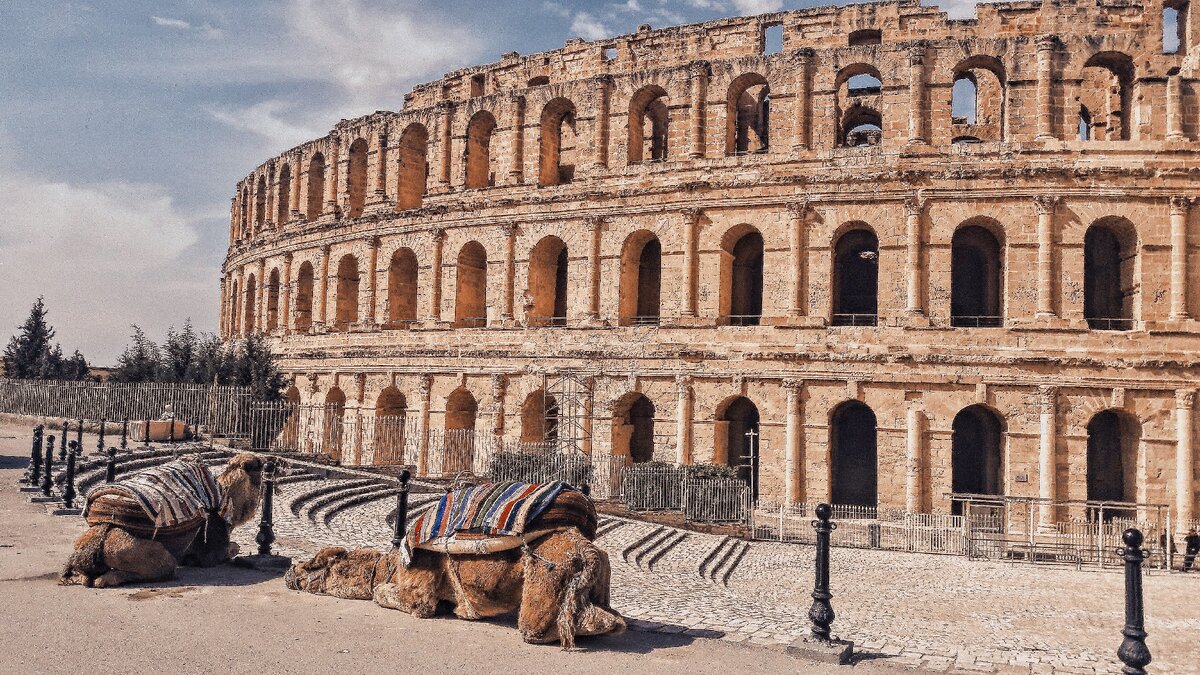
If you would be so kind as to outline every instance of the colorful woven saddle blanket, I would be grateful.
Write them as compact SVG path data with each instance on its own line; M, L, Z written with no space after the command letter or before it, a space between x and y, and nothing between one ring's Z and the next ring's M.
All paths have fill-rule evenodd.
M414 549L424 548L446 552L471 552L486 553L518 547L529 536L541 536L555 530L575 526L589 539L594 537L597 523L594 505L585 495L561 481L535 484L511 481L472 486L449 492L441 498L435 507L424 512L410 525L401 549L402 559L408 564Z
M129 529L140 530L150 529L156 533L197 527L205 522L210 511L226 517L229 506L222 488L203 461L196 457L187 457L141 471L110 485L104 485L88 493L85 516L91 525L107 523Z

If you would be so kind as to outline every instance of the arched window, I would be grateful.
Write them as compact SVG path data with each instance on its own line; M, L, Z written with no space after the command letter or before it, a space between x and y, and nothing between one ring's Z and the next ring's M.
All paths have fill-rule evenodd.
M546 443L552 445L557 442L559 412L557 400L554 396L548 395L542 388L529 394L523 403L521 409L521 443L526 444L533 444Z
M468 125L465 162L466 168L466 188L482 188L495 186L495 171L491 149L492 137L497 126L496 121L491 113L486 111L479 111L471 119Z
M396 250L391 257L388 274L388 320L393 327L406 327L417 320L418 288L418 269L416 256L411 249L403 247Z
M527 80L527 87L547 86L550 82L550 78L547 76L536 76Z
M969 72L957 74L952 87L952 120L953 124L972 125L976 124L978 108L978 87L973 74Z
M322 432L321 436L323 445L322 451L336 463L340 463L342 459L342 444L344 436L343 431L346 397L343 391L337 387L333 387L326 395L324 409L321 422Z
M396 387L388 387L381 392L376 401L373 464L395 464L404 462L404 446L407 406L405 396Z
M1163 3L1162 18L1162 54L1186 54L1187 40L1187 11L1189 3L1187 0L1167 0Z
M565 98L556 98L547 104L543 111L540 122L540 186L550 186L571 183L574 177L577 157L576 112L574 104Z
M363 213L365 205L367 182L367 165L368 145L365 139L359 138L352 143L349 150L348 184L349 200L349 218L359 218Z
M487 259L486 252L481 244L472 240L463 246L457 258L456 275L455 327L486 327L487 323L486 296L487 290Z
M334 326L335 330L348 330L350 326L358 321L359 285L360 278L358 261L355 256L347 254L340 259L337 270L335 322Z
M270 332L276 329L279 325L279 308L280 278L278 269L273 269L270 274L267 289L267 316L266 331Z
M882 92L882 84L879 71L869 64L860 63L844 67L836 77L837 92L836 103L837 145L844 147L878 146L882 141L882 118L879 98Z
M977 225L964 225L956 231L952 240L951 271L951 325L958 327L1000 327L1003 322L1002 300L1003 294L1003 258L1001 244L988 228Z
M992 56L976 55L959 62L954 68L954 81L952 90L951 117L953 142L1002 141L1006 137L1007 85L1005 69L1000 60Z
M529 263L528 291L532 305L528 308L532 313L526 318L529 326L561 326L567 324L568 274L569 257L566 244L556 236L547 236L538 242L531 253Z
M1106 218L1098 221L1086 230L1084 244L1084 316L1090 328L1101 330L1129 330L1133 328L1134 309L1137 293L1135 278L1137 259L1136 235L1132 224L1120 218Z
M1087 499L1091 501L1138 502L1137 475L1138 451L1141 431L1139 422L1124 411L1106 410L1094 415L1087 427ZM1106 509L1105 520L1119 516L1129 517L1132 513L1121 513L1112 508ZM1098 513L1091 513L1092 518Z
M716 444L714 462L722 462L729 466L737 468L739 477L747 482L751 487L753 500L757 501L759 488L759 467L760 445L759 428L760 418L758 409L748 398L737 396L727 402L723 409L717 414L717 425L715 436Z
M855 104L848 109L843 117L841 128L842 132L840 137L845 147L867 147L880 145L882 141L882 117L879 112L867 106Z
M422 124L414 123L408 126L401 136L399 146L399 163L397 181L397 210L419 209L423 203L423 197L426 191L428 171L427 151L428 147L428 131Z
M628 456L633 463L643 463L654 460L654 440L655 408L652 402L642 393L632 393L624 396L613 406L612 447L614 456Z
M295 323L294 329L298 332L307 332L311 327L312 323L314 272L311 262L306 261L301 264L298 274L295 297L294 301Z
M256 305L257 281L254 274L250 274L246 279L244 310L243 334L249 336L256 328Z
M761 234L749 226L739 226L726 234L723 243L722 289L726 291L727 303L726 315L730 325L746 326L759 325L762 313L764 244Z
M632 234L626 241L622 251L621 262L619 320L622 325L657 325L660 319L661 273L661 245L657 237L649 231L643 230Z
M292 179L292 174L290 164L284 164L280 170L279 179L276 226L281 228L286 223L290 220L291 183Z
M446 399L445 418L444 457L441 468L444 475L453 476L463 472L474 473L474 437L478 404L471 392L464 387L459 387Z
M952 492L959 494L988 495L1003 495L1003 422L992 410L982 405L972 405L961 410L953 419L951 443ZM962 502L954 499L952 506L955 515L961 515Z
M669 127L669 111L667 94L664 89L656 85L651 85L638 90L631 99L628 120L629 133L628 144L628 160L631 165L646 161L659 161L666 160L668 156Z
M241 296L238 283L235 279L232 285L232 289L230 299L229 330L228 337L237 337L240 333L241 305Z
M833 308L831 323L835 326L873 326L877 325L878 299L878 240L873 231L864 227L857 227L841 234L835 245L833 280Z
M306 220L315 220L321 215L325 188L325 161L322 153L316 153L310 161L308 173Z
M1129 140L1131 136L1134 93L1134 65L1130 56L1117 52L1102 52L1092 56L1086 63L1081 74L1081 81L1079 87L1080 124L1081 140Z
M770 125L770 89L765 78L757 73L748 73L740 76L732 82L728 91L726 107L727 123L726 139L727 155L737 155L767 152L769 147Z
M255 232L260 234L264 226L266 211L267 184L265 175L259 175L257 182L257 187L255 193Z
M832 414L830 428L830 493L832 504L877 507L877 440L876 417L870 407L860 401L848 401L838 406Z
M248 230L249 224L249 192L247 187L243 185L240 202L240 228L238 234L239 238L249 237L250 233Z

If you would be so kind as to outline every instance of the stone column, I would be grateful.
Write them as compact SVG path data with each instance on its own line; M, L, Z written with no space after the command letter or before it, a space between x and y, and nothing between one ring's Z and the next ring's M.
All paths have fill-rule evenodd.
M603 217L593 217L588 219L587 223L591 234L589 250L589 292L588 299L587 320L595 322L599 320L600 289L601 277L601 241L605 222Z
M789 238L791 263L790 286L791 299L789 311L789 315L795 319L804 316L805 267L806 253L806 222L805 217L808 210L808 202L792 202L788 207L791 216Z
M608 166L608 156L610 133L610 115L612 75L601 75L595 78L597 89L597 109L595 119L595 132L593 165L597 174L602 173Z
M281 297L280 316L280 322L284 335L290 335L292 331L291 300L292 277L291 272L293 260L293 253L289 252L284 256L284 268L283 277L280 290Z
M449 190L451 181L452 139L452 130L454 119L454 103L447 101L442 101L438 105L441 124L439 146L440 162L438 183L443 191Z
M267 194L264 207L266 211L264 215L264 229L273 229L276 225L275 221L277 210L275 206L278 192L276 180L276 165L272 162L268 167L266 184Z
M505 239L503 302L501 310L501 323L513 321L514 316L515 270L515 246L518 227L514 224L505 224L503 228Z
M1183 103L1182 76L1177 68L1168 71L1167 86L1166 111L1167 127L1166 140L1179 141L1185 140L1184 127L1184 120L1185 112Z
M1054 308L1054 266L1053 262L1054 250L1054 214L1060 198L1052 196L1038 196L1033 199L1038 213L1037 236L1038 247L1037 258L1037 307L1036 316L1044 318L1051 318L1056 316Z
M909 144L922 144L927 142L925 131L926 108L925 103L925 69L924 60L926 56L926 47L923 43L914 45L909 49L909 88L910 92L909 115Z
M510 100L510 116L512 120L510 161L509 174L509 184L518 185L523 182L524 172L524 141L525 107L526 102L523 96L513 96Z
M682 287L681 309L680 313L681 317L697 317L698 253L698 233L699 223L702 213L699 209L684 209L682 213L685 220L684 255L684 277Z
M224 338L228 337L227 323L228 317L227 278L223 275L219 281L220 304L219 319L218 325L220 337Z
M440 322L442 315L442 278L443 252L445 237L445 229L438 228L431 231L432 245L432 256L431 265L429 321L434 322Z
M922 261L923 241L923 217L925 201L919 194L905 201L906 213L906 241L907 313L911 316L923 316L925 312L923 298L923 286L924 278Z
M325 180L325 201L322 215L338 215L338 203L337 201L339 176L341 168L338 156L339 152L339 142L336 137L329 141L328 153L326 157Z
M811 141L811 62L815 52L810 48L804 48L796 51L796 71L798 76L793 106L793 119L794 123L793 138L793 150L799 152L808 151Z
M793 505L802 503L804 498L804 456L802 440L802 418L801 411L803 387L803 380L789 379L783 382L786 392L785 480L785 505Z
M331 252L330 244L322 247L320 266L318 317L314 324L321 326L325 326L327 315L328 286L329 264L329 260Z
M419 385L418 442L417 475L424 476L428 474L429 434L430 408L432 381L432 375L426 374L421 376Z
M376 310L378 282L378 278L379 274L377 269L378 261L378 255L381 242L379 237L373 237L370 241L369 245L368 264L368 277L366 323L373 326L376 322Z
M289 194L289 220L298 220L300 216L299 208L302 189L302 166L304 162L303 152L297 152L292 162L294 162L291 175L292 184Z
M924 439L925 417L922 411L915 405L911 405L907 410L906 441L906 490L905 499L906 511L910 513L917 513L923 510L923 496L925 491L924 478L925 474L924 467Z
M234 308L235 306L235 334L241 337L248 335L250 328L246 326L245 315L245 299L248 293L246 286L246 270L244 265L239 270L239 282L237 286L240 297L235 297Z
M1055 140L1055 129L1053 109L1053 71L1054 51L1058 43L1058 38L1053 35L1043 35L1036 38L1037 58L1037 88L1036 92L1037 110L1037 140Z
M492 395L494 403L493 434L498 438L503 436L505 425L505 398L507 390L507 376L502 374L495 374L491 376L492 390Z
M1183 389L1175 391L1176 401L1176 481L1175 485L1177 533L1181 536L1186 532L1194 516L1194 408L1196 396L1196 389Z
M385 133L379 133L377 137L377 147L376 156L377 162L374 191L374 203L384 203L387 199L387 180L388 172L387 153L388 135Z
M1171 243L1170 266L1171 291L1170 306L1170 320L1184 320L1190 318L1187 306L1188 252L1187 222L1192 199L1182 197L1172 197L1170 201L1170 238Z
M692 432L693 394L691 385L692 377L685 375L678 375L676 379L677 392L676 441L676 464L681 465L689 465L693 463L692 450Z
M690 81L690 146L688 155L689 159L699 159L704 157L706 153L705 132L706 98L710 64L706 61L694 61L688 65Z
M259 261L256 277L257 286L255 291L256 297L255 318L255 322L260 331L266 333L267 318L267 311L265 299L265 292L267 284L265 273L266 259L264 258Z
M1039 448L1039 498L1052 500L1056 498L1056 408L1057 388L1043 385L1038 390L1040 427ZM1046 528L1051 527L1055 520L1054 508L1044 504L1039 511L1039 527Z

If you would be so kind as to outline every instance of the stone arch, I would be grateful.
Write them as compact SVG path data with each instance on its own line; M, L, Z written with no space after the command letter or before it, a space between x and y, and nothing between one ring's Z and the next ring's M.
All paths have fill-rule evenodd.
M528 291L532 302L532 315L527 317L527 324L532 325L564 325L567 319L569 276L569 256L566 244L558 237L550 235L541 239L532 250L529 261Z
M392 325L405 326L417 320L418 290L418 264L416 256L410 248L402 247L393 252L389 265L388 276L388 319Z
M863 222L853 222L844 227L833 243L833 277L831 286L833 290L831 324L837 326L864 325L873 326L877 324L878 308L878 285L879 251L878 239L872 228Z
M1131 330L1136 313L1138 297L1138 242L1136 228L1125 218L1111 216L1096 220L1087 230L1084 239L1084 316L1090 328L1100 330Z
M349 218L355 218L360 217L364 211L366 200L368 156L368 142L362 138L357 138L350 146L348 153L348 182L347 186L348 194Z
M461 472L471 472L474 467L474 439L478 408L478 403L474 395L463 385L447 396L445 408L445 427L443 472L448 475L455 475Z
M665 161L669 155L669 133L670 115L668 93L659 85L648 85L635 92L630 101L628 120L628 161L630 165L648 161Z
M257 280L253 272L246 277L246 282L244 291L245 299L243 305L244 310L243 327L243 334L248 336L257 328L256 311Z
M255 211L254 216L255 228L255 232L258 233L262 231L264 227L266 215L267 195L267 183L265 175L260 174L256 183L255 196Z
M732 228L722 237L721 294L720 303L722 316L726 317L731 325L757 325L761 322L763 295L763 266L765 246L761 232L749 224L741 224Z
M295 298L293 302L295 309L294 329L299 332L307 332L312 326L313 303L314 271L312 263L305 260L300 266L297 277Z
M349 329L350 325L358 322L360 272L357 258L352 254L347 254L342 256L337 267L335 312L334 319L334 329L344 331Z
M280 228L290 220L291 185L292 179L292 170L290 164L284 163L280 170L278 182L278 187L276 227Z
M964 408L957 413L952 422L951 446L952 492L960 494L999 495L1004 493L1003 477L1005 424L1003 418L994 410L984 404L976 404ZM962 502L953 500L954 515L961 515Z
M322 445L324 453L330 457L335 463L341 463L344 438L344 419L346 403L346 395L339 387L334 386L326 394L323 416Z
M612 429L612 455L630 457L633 463L642 463L654 460L654 445L655 407L650 399L640 392L630 392L619 398L613 406Z
M1133 102L1135 98L1135 67L1132 58L1121 52L1108 51L1095 54L1086 61L1080 74L1080 83L1076 100L1079 104L1080 140L1130 140L1132 130Z
M877 507L878 500L877 419L872 409L861 401L846 401L836 407L831 414L829 443L830 499L833 504Z
M959 327L1000 327L1003 323L1004 278L1005 272L1003 232L999 224L990 219L971 219L960 225L953 234L951 245L951 325Z
M522 404L521 409L521 422L520 439L522 444L545 443L556 444L558 437L558 429L559 411L557 399L553 396L546 393L544 389L538 389L528 394Z
M973 55L958 62L952 70L952 100L951 109L952 137L956 139L965 138L987 141L1006 141L1007 127L1007 81L1004 65L998 58L988 55ZM967 87L959 83L969 83L969 96Z
M285 393L285 400L290 404L298 406L301 400L301 395L299 389L294 385L289 386Z
M745 73L734 79L728 90L726 104L726 145L727 155L737 155L768 152L770 137L770 87L765 77L757 73Z
M265 330L269 333L279 327L280 274L277 267L270 272L268 279L266 297L267 295L267 314Z
M540 162L539 185L548 186L567 184L573 181L578 157L576 121L576 106L568 99L560 97L552 100L544 107L540 121Z
M661 255L661 243L655 234L647 230L639 230L625 239L621 254L618 318L621 325L640 324L658 324L661 312L661 278L662 274Z
M752 488L753 498L757 501L758 493L761 436L759 436L760 416L758 408L750 399L740 395L736 395L726 399L717 407L714 434L714 463L723 464L737 469L739 478L746 481Z
M306 219L311 221L316 219L321 215L324 198L326 165L323 153L317 152L311 159L309 163L307 187L306 210Z
M478 241L469 241L460 250L456 264L455 327L487 327L487 255L483 246Z
M1127 411L1109 408L1096 413L1087 424L1087 500L1093 501L1138 502L1137 470L1141 430L1141 422ZM1119 514L1109 511L1106 518Z
M842 68L835 77L836 100L837 104L835 108L837 134L836 145L844 147L876 146L882 143L883 118L881 111L882 80L879 70L873 65L865 63L855 63Z
M249 189L243 184L240 200L240 226L237 233L237 238L243 238L249 236Z
M399 164L397 174L397 210L404 210L420 208L427 188L428 168L428 131L425 126L419 123L412 123L407 126L401 136L398 148L399 154Z
M393 385L382 390L376 399L374 423L374 454L373 463L378 464L392 464L401 462L403 458L407 409L406 397Z
M491 150L492 139L497 126L494 116L484 109L474 114L468 123L465 153L465 187L474 189L494 186L496 177L495 158Z

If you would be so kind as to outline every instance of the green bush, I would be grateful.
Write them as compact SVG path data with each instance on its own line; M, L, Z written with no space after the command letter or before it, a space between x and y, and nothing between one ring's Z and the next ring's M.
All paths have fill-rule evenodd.
M509 451L496 453L489 462L488 473L491 480L498 482L508 480L532 483L548 482L554 480L560 480L578 488L591 481L592 473L590 458L582 454L550 453Z

